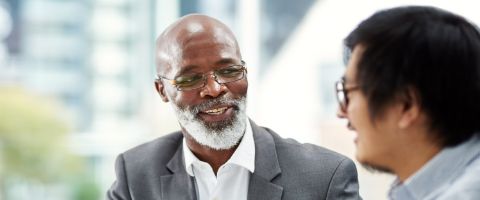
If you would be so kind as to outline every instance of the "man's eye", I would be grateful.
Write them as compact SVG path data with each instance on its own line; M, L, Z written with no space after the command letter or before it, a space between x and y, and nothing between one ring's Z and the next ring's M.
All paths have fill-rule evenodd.
M230 68L221 69L217 71L217 75L221 76L228 77L239 75L242 71L242 68L232 67L228 67Z
M200 75L195 75L191 76L180 76L176 78L175 79L175 84L181 87L191 86L196 84L200 82L202 80L202 76Z

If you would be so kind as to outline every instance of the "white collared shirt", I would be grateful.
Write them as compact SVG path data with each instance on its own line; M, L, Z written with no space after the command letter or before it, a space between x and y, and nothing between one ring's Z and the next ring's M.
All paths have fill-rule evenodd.
M209 164L198 159L187 146L185 137L183 140L183 150L186 170L189 175L195 177L198 193L197 193L200 200L215 200L219 199L242 200L247 200L249 178L250 180L250 174L254 172L255 164L255 147L252 129L248 119L245 133L240 142L236 150L228 161L218 169L217 176L214 174L213 170Z

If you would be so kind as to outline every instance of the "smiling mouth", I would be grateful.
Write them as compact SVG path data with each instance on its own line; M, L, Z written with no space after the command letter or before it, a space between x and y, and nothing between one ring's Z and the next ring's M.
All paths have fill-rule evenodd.
M211 107L201 111L198 113L198 117L203 121L207 123L217 122L222 121L229 120L233 118L235 114L235 106L225 105L221 105L217 106Z
M225 112L228 108L229 107L219 107L221 108L217 108L204 111L203 112L210 115L219 115Z

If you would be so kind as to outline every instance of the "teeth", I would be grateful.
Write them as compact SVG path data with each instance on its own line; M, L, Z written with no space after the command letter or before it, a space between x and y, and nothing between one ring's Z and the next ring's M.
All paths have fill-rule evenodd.
M216 115L218 115L224 112L227 108L228 107L221 107L223 108L218 108L210 110L205 111L205 113Z

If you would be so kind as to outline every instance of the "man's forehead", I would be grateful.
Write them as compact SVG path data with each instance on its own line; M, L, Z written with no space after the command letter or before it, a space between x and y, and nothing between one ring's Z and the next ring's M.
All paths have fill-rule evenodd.
M209 47L215 46L216 49L229 49L226 51L219 51L225 53L232 54L234 55L217 55L220 57L236 57L240 56L240 53L237 42L233 34L227 26L217 20L207 16L201 15L190 15L182 18L170 26L158 37L156 46L157 50L156 55L157 71L160 72L160 69L164 73L171 72L173 68L181 68L181 66L190 64L184 62L192 58L205 56L209 53L215 53L216 51L210 52Z
M227 38L222 39L218 37L210 36L202 36L195 38L191 38L188 40L184 40L181 42L172 42L157 49L156 56L157 60L157 64L167 65L171 67L178 66L190 65L197 62L203 63L203 61L208 60L211 62L223 62L225 60L236 60L241 59L240 53L238 47L235 43L235 41Z
M202 24L198 23L191 23L186 25L180 29L170 34L167 39L171 41L170 45L177 45L181 50L186 49L194 45L202 45L206 44L219 45L226 45L234 48L238 45L235 38L229 29L223 26L209 25Z

